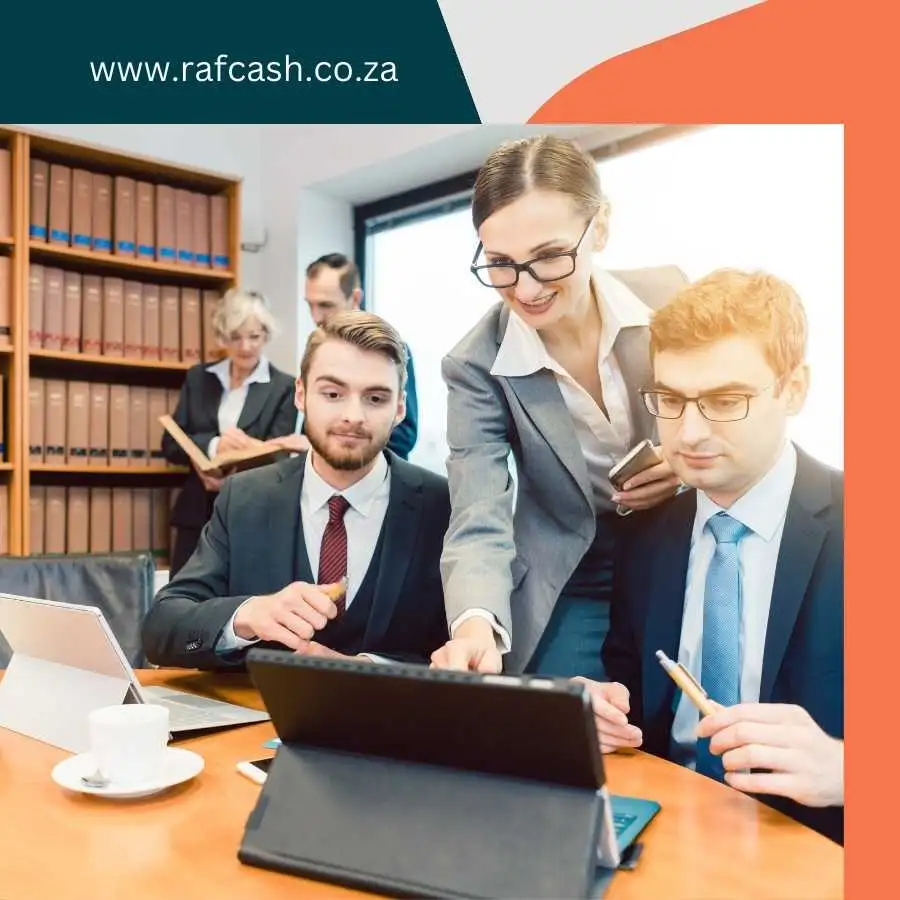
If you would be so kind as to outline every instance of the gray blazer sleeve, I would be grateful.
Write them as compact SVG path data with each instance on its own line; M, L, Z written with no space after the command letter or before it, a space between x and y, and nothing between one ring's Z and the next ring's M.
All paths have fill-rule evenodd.
M447 465L451 505L450 523L444 542L441 560L441 570L448 624L467 610L477 607L490 611L506 631L511 634L510 597L512 586L510 565L515 555L513 528L514 484L508 467L510 422L507 404L501 388L490 372L472 362L446 357L442 360L442 376L448 388L447 439L450 451Z

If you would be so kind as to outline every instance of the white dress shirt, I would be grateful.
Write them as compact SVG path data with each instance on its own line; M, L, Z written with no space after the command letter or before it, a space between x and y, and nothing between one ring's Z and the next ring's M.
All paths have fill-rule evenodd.
M306 457L300 501L303 536L313 578L317 577L322 538L329 518L328 500L335 494L341 494L350 505L344 516L348 548L346 609L351 605L369 569L388 508L390 491L390 468L383 453L379 454L371 471L363 478L345 490L337 490L324 481L314 468L312 451ZM226 626L217 645L217 650L224 651L246 647L256 642L239 637L233 632L234 616Z
M322 538L329 519L328 500L335 494L341 494L350 505L345 514L344 521L347 533L348 554L347 569L348 583L346 605L349 608L365 577L370 565L388 507L390 490L390 470L384 453L379 454L371 471L362 479L343 491L337 491L320 477L313 466L313 453L307 453L301 498L301 513L304 538L313 577L317 576Z
M634 430L629 401L629 391L612 347L622 328L648 326L650 310L628 287L609 273L595 266L591 277L596 287L596 299L602 322L597 364L608 418L593 398L549 353L538 331L511 309L506 330L491 371L494 376L521 377L546 369L553 372L568 411L572 418L578 442L584 457L593 491L596 511L601 497L609 498L613 491L607 474L613 465L627 453L633 444ZM511 646L510 636L492 614L482 609L472 608L458 616L451 625L451 633L463 622L475 616L488 617L498 638L498 649L507 653Z
M742 615L740 641L741 676L740 681L740 702L758 702L771 597L786 514L796 472L796 451L792 443L788 441L773 467L760 481L725 511L750 529L739 543L739 557L742 591ZM700 683L704 600L707 571L715 550L715 539L705 527L708 519L723 510L702 492L698 492L687 575L678 659ZM679 698L672 730L672 755L675 760L691 768L695 765L696 728L699 721L699 712L690 700L682 694Z
M236 428L246 400L249 385L253 383L270 383L269 362L265 356L260 356L258 364L241 385L233 389L231 388L230 361L227 357L214 365L209 367L208 371L216 375L222 384L223 390L218 411L219 434L210 440L206 453L211 459L215 456L221 434L230 428Z

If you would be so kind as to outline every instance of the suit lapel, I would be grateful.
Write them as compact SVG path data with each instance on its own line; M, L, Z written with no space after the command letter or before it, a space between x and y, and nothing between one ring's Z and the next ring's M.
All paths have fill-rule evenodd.
M564 401L554 374L548 370L542 370L527 376L504 378L517 398L524 412L553 451L562 465L573 479L587 502L593 510L593 494L585 460L577 438L573 422Z
M416 536L421 530L423 509L421 481L413 468L388 452L391 475L389 502L384 524L384 537L371 610L364 641L365 647L378 647L388 629L409 567Z
M262 413L269 393L270 383L254 382L248 385L247 394L238 422L238 427L245 432L253 425Z
M526 376L500 377L500 381L506 383L519 402L524 412L553 451L582 494L589 507L593 512L593 491L589 478L585 459L578 441L573 422L564 401L554 374L545 369ZM501 345L509 317L509 310L505 305L500 312L498 322L497 345Z
M203 416L207 419L207 427L203 429L218 433L218 410L221 402L223 391L223 386L217 375L207 370L203 383L203 394L201 407ZM206 451L205 447L200 449Z
M760 702L770 702L777 677L817 560L827 533L827 527L815 516L830 505L832 499L830 485L826 473L810 463L799 448L797 454L797 474L788 506L776 570L769 612L760 689Z
M300 498L304 471L305 453L294 460L292 466L286 466L280 475L281 483L269 505L266 553L276 564L281 575L277 580L283 586L295 580L311 581L303 537L300 506Z
M670 658L677 661L681 635L691 537L696 509L696 492L688 491L675 498L648 537L655 545L651 553L653 561L647 593L648 603L646 610L644 638L642 646L642 674L644 719L649 721L665 710L671 716L674 684L655 658L656 651L661 650Z

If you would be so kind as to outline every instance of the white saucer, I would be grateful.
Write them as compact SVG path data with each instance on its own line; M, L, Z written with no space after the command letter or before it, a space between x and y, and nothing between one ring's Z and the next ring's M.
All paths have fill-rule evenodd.
M81 781L82 776L91 776L96 770L96 763L91 753L84 753L69 758L55 766L52 772L52 779L62 787L85 794L114 798L137 798L155 794L195 777L204 769L204 759L193 751L172 747L166 747L162 770L159 776L152 781L138 783L120 784L111 783L103 787L92 787Z

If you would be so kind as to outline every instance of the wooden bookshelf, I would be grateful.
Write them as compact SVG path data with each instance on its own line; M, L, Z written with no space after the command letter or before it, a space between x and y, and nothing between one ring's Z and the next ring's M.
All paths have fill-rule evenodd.
M0 372L4 379L5 457L0 462L0 485L7 485L9 501L7 516L8 552L16 556L32 554L30 500L32 485L90 487L100 484L168 488L177 487L190 469L153 463L148 465L98 465L31 462L29 455L29 400L31 379L40 378L133 385L177 390L192 362L181 359L164 361L72 352L29 345L29 272L32 264L57 267L67 272L223 292L239 283L241 179L237 177L175 164L15 127L0 127L0 146L12 151L13 234L0 234L0 254L12 259L11 344L0 347ZM47 242L30 234L31 158L112 176L123 176L150 183L227 198L228 268L184 265Z
M9 344L0 348L0 372L3 376L3 429L5 449L0 465L0 485L6 486L6 551L12 555L22 555L24 483L27 479L27 469L23 464L22 443L24 435L24 413L26 406L21 399L27 396L27 362L20 347L20 335L23 318L21 290L25 280L27 268L27 249L25 249L27 229L26 191L20 173L26 162L28 147L24 135L12 129L0 128L0 146L10 151L11 163L12 234L0 234L0 253L10 258L9 312L10 332Z

